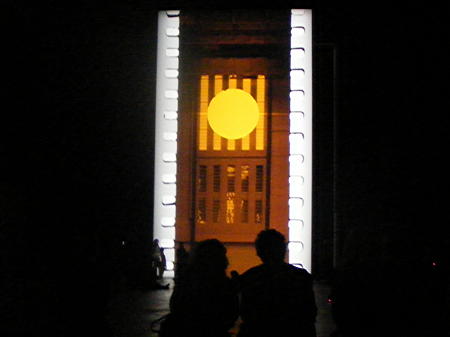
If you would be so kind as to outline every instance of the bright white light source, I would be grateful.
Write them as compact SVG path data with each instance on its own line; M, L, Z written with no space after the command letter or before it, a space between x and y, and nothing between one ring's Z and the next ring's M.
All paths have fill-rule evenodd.
M177 99L178 97L178 91L176 90L166 90L165 93L165 98L173 99Z
M171 57L178 57L179 55L179 50L176 48L167 48L166 51L166 56Z
M174 153L163 153L163 161L166 162L176 162L176 154Z
M169 37L178 37L179 35L179 29L177 28L167 28L166 31L166 35Z
M297 49L291 49L291 53L290 51L291 57L291 69L302 69L304 65L304 62L305 52L304 48L299 48Z
M160 239L160 246L166 249L167 266L173 266L174 254L170 253L174 246L175 232L176 202L176 162L177 150L178 110L179 40L180 10L170 10L158 12L158 30L156 88L155 123L155 157L154 204L153 237ZM173 271L167 271L167 276L173 276Z
M301 155L304 151L304 135L301 133L291 133L289 136L289 144L290 154L295 155Z
M291 9L291 18L290 87L290 119L289 154L289 263L300 265L311 272L311 240L312 174L312 44L312 10L298 9Z
M168 78L177 78L178 76L178 70L176 69L166 69L165 72L165 76Z
M164 112L164 118L168 120L177 120L178 116L178 113L175 111L168 111Z
M302 133L303 131L303 122L304 116L303 112L291 112L289 116L290 122L290 133Z
M161 218L161 226L166 227L171 227L175 226L175 218L171 217L165 217Z
M170 195L166 195L162 197L162 203L165 205L174 205L176 203L176 199L175 196Z
M177 132L164 132L163 135L163 139L166 141L176 141L177 139Z
M159 245L160 247L165 249L169 248L173 248L175 247L175 243L174 240L170 239L161 239L159 243Z
M175 249L173 248L165 248L164 250L164 254L166 258L166 261L174 261L175 259Z
M303 87L304 83L303 80L305 75L305 71L302 69L297 69L295 70L291 70L290 75L290 86L291 90L302 90L305 88Z
M302 155L292 155L290 156L289 157L289 175L292 176L301 176L304 172L304 170L302 166L304 162L304 156Z
M289 259L290 263L300 264L304 265L303 253L304 249L304 244L301 242L295 242L291 241L288 245Z
M174 174L163 174L162 177L162 182L165 184L175 184L176 182L176 175Z
M292 198L299 198L303 196L304 192L303 190L304 186L304 178L301 176L292 176L290 177L289 178L289 197Z

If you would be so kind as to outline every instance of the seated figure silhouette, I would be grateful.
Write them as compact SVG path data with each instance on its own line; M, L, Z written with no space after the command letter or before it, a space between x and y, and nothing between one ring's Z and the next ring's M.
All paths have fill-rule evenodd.
M307 271L284 262L286 250L286 244L284 236L279 232L273 229L260 231L255 242L257 254L263 263L246 271L246 272L237 278L241 292L241 304L240 313L242 321L238 337L244 337L303 336L312 337L316 336L315 329L315 320L317 311L312 284L312 277Z
M167 321L161 327L161 336L173 336L186 337L190 336L201 337L225 337L229 336L228 330L232 327L238 316L238 298L230 280L226 275L225 271L228 265L225 246L219 241L215 239L200 241L193 249L190 254L187 266L179 276L170 300L170 314Z

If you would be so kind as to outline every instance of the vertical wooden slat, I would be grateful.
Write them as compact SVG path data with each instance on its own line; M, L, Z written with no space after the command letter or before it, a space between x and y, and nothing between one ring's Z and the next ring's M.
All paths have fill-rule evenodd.
M200 81L200 105L199 128L199 150L207 150L207 137L208 129L207 114L209 86L209 80L208 75L202 75Z
M242 138L241 149L241 150L246 151L250 150L250 134ZM243 81L243 90L248 93L251 94L251 79L247 78L244 78Z
M236 89L237 87L237 78L235 75L231 75L229 78L229 83L228 88L231 89ZM235 140L228 139L227 142L227 150L232 151L236 149L236 144Z
M260 112L260 117L256 129L256 150L264 150L264 143L265 111L265 75L258 75L257 80L257 86L256 99Z
M214 95L217 95L223 88L223 76L221 75L215 75L214 86ZM220 151L221 149L221 142L222 140L220 136L214 132L213 137L213 150Z

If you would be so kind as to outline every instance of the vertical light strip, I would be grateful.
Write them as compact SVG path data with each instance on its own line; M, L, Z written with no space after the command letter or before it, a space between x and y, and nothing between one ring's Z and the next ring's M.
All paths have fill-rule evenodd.
M202 75L200 81L200 105L199 128L199 150L207 150L207 141L208 129L207 112L208 104L209 82L209 75Z
M312 197L312 85L312 11L305 9L291 9L291 53L290 70L290 121L289 144L289 262L302 266L311 272Z
M250 135L247 135L241 139L241 150L246 151L250 150ZM244 78L243 81L243 90L248 93L251 94L251 79L247 78Z
M258 75L257 80L257 86L256 99L259 109L260 116L258 122L256 129L256 150L264 150L264 140L265 106L265 75Z
M237 79L235 75L231 75L229 78L229 83L228 88L232 89L236 89L237 87ZM227 142L227 150L235 150L235 140L228 139Z
M156 80L155 129L155 151L154 204L153 237L159 239L161 247L165 248L165 253L167 261L167 276L173 276L175 228L176 206L176 172L177 164L176 157L177 153L178 107L178 85L179 29L179 11L173 10L169 11L159 11L158 16L157 68Z
M221 90L222 92L223 84L223 76L221 75L215 75L214 82L214 95L217 95ZM221 149L221 140L222 140L221 136L220 136L214 132L213 133L213 150L216 150L220 151Z

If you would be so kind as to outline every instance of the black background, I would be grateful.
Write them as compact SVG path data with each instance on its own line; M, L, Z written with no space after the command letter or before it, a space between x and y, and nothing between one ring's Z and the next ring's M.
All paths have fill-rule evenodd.
M2 112L1 242L2 284L1 309L4 329L38 334L69 331L75 335L91 322L97 322L108 295L108 283L126 270L133 275L146 264L146 249L151 241L153 191L154 101L156 61L156 11L161 8L209 8L218 5L190 2L170 3L138 2L105 5L88 1L72 3L54 1L33 5L11 4L6 28L3 69L7 100ZM402 222L406 236L417 235L427 246L441 246L447 243L444 235L449 219L447 200L448 180L447 147L449 139L448 122L448 37L445 9L418 4L396 9L383 4L357 7L342 5L330 7L313 3L315 38L316 43L333 43L337 48L336 143L337 157L336 178L338 219L344 229L390 221ZM309 3L281 3L285 8L311 7ZM132 267L123 261L134 261Z

